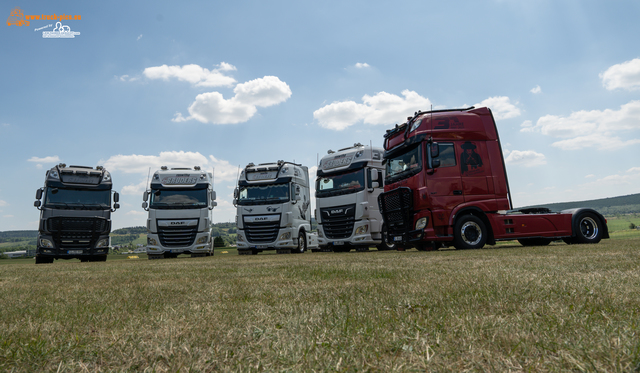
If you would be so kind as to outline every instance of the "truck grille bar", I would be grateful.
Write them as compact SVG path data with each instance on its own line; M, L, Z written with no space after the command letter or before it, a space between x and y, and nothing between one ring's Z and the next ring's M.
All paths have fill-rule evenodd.
M412 192L410 188L406 187L401 187L396 189L386 192L380 194L378 198L379 207L388 231L390 235L402 235L412 230L413 216Z
M62 249L72 249L89 248L94 247L98 239L101 234L108 234L110 230L110 225L108 220L103 218L59 217L47 219L47 229L51 234L57 246Z
M330 239L345 239L350 237L353 232L355 221L355 211L356 207L355 203L350 205L339 206L321 209L322 226L325 236Z
M253 243L270 243L276 241L280 226L280 221L274 222L255 222L251 223L245 222L245 232L248 242Z
M193 227L166 227L158 226L158 235L162 246L169 247L182 247L191 246L194 242L197 235L197 225Z

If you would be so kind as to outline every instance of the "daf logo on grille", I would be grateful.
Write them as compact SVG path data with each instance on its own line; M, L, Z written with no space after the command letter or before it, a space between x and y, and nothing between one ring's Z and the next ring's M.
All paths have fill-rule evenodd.
M343 209L338 209L340 210L331 210L330 214L336 214L343 213Z
M266 221L269 219L266 217L257 217L256 216L255 221Z
M170 222L171 225L183 225L187 223L184 222Z

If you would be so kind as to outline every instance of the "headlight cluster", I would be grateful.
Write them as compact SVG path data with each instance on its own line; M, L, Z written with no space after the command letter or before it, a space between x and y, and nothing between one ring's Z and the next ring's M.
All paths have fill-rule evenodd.
M100 248L107 247L109 243L109 240L105 238L98 241L96 245L96 248Z
M154 246L158 244L156 240L154 238L148 237L147 238L147 244L150 245L154 245Z
M200 237L197 241L196 244L200 244L205 243L208 241L208 237L206 236L202 236L204 237Z
M244 239L242 235L241 234L237 234L237 242L244 242Z
M42 239L41 237L40 242L40 246L46 248L52 248L54 247L53 243L50 240L46 239Z
M291 238L291 233L289 232L285 232L287 233L283 233L280 237L279 240L287 240Z
M356 235L360 234L364 234L367 233L368 229L368 225L364 225L359 227L358 227L355 232Z
M428 222L428 218L426 217L422 217L424 218L421 218L416 221L415 228L416 230L420 229L424 229L427 226Z

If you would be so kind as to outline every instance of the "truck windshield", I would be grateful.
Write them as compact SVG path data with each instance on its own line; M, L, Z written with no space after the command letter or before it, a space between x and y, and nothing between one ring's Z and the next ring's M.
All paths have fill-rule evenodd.
M159 209L193 209L207 207L207 189L160 189L151 191L150 208Z
M110 208L110 190L94 190L74 189L52 188L46 188L46 192L43 207L56 208L81 209L99 209L101 210Z
M419 145L401 154L399 154L392 158L386 160L386 183L409 177L414 175L419 172L422 168L421 146Z
M364 175L364 169L360 169L360 170L342 173L334 175L319 177L316 181L316 196L320 198L336 195L354 193L363 190L365 186Z
M290 190L288 182L281 184L260 185L248 186L241 186L239 192L238 204L250 205L251 204L262 204L286 202L289 201L289 194Z

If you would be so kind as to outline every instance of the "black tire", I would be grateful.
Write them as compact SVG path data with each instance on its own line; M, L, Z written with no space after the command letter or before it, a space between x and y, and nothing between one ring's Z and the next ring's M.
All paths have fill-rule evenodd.
M40 256L37 255L35 258L35 263L38 264L49 264L53 263L54 259L55 258L50 257L46 257Z
M598 217L594 214L589 212L584 212L578 216L574 230L575 241L578 243L597 243L601 241L603 229L602 223Z
M296 249L292 250L292 254L293 253L301 254L305 252L307 248L306 234L302 229L299 233L298 238L298 245Z
M549 245L552 241L552 239L539 237L541 238L518 239L518 241L521 245L526 247L529 246L544 246Z
M395 244L390 242L386 226L386 224L383 224L382 229L381 236L382 234L382 242L376 246L378 250L379 251L383 251L394 250L396 245Z
M453 243L455 248L460 250L473 249L479 249L485 246L487 238L487 230L485 224L480 218L473 215L464 215L458 219L455 225L454 232L454 239Z

